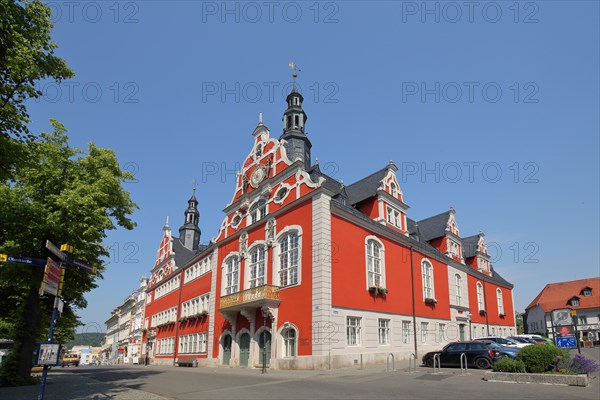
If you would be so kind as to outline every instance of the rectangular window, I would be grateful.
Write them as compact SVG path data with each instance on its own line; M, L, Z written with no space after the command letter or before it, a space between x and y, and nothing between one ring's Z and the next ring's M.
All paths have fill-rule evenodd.
M438 340L440 343L446 341L445 336L445 324L440 324L442 323L438 324L439 331L438 336Z
M388 319L379 319L379 326L378 330L379 336L379 344L382 345L386 345L390 344L390 320Z
M297 284L298 283L299 249L299 238L297 233L290 233L283 238L280 243L280 263L279 278L281 287Z
M421 342L424 343L428 343L428 327L429 323L427 322L421 322Z
M347 317L347 341L348 345L361 345L361 318L357 317Z
M406 344L410 343L411 341L411 322L409 321L402 321L402 342Z
M579 321L578 323L581 324L585 324L589 323L587 321L587 316L580 316L578 317Z

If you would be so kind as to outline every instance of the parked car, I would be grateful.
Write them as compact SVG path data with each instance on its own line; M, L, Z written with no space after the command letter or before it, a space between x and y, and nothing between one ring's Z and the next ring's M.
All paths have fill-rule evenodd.
M540 344L546 344L547 342L542 339L532 339L523 337L511 336L507 337L507 338L521 343Z
M531 343L520 343L511 339L500 337L495 336L492 336L488 337L482 337L474 339L475 340L490 340L499 344L503 346L521 348L531 345Z
M477 340L477 341L485 343L487 343L493 348L499 351L502 356L504 356L508 357L512 359L516 359L516 356L520 349L516 347L513 347L503 346L495 342L491 341L481 340Z
M73 365L77 367L79 366L80 362L80 357L78 353L70 352L64 355L62 359L61 366L62 367Z
M532 334L520 334L515 336L534 340L538 343L541 341L543 341L548 344L554 344L554 343L551 338L544 337L540 335Z
M461 354L465 353L467 365L471 367L475 367L481 369L488 369L495 361L504 357L498 349L485 342L473 342L454 342L447 345L441 350L427 353L423 356L422 361L425 366L430 367L434 367L434 358L435 354L439 354L439 359L441 366L461 366L460 362Z

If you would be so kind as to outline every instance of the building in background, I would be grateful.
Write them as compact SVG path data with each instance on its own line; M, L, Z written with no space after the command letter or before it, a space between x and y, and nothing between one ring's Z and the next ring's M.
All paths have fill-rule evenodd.
M526 333L537 333L548 336L554 339L556 335L552 326L563 325L562 321L557 320L555 311L566 310L575 310L578 335L581 342L591 342L597 344L600 340L600 277L547 284L544 288L526 308L524 329ZM570 334L574 334L571 317L564 313L568 320L565 326L572 326Z
M225 216L217 236L207 245L200 245L199 211L195 190L188 203L178 237L173 235L167 219L147 288L143 353L154 363L172 365L180 359L194 359L201 365L258 366L264 357L271 368L288 369L339 367L384 362L391 352L400 360L440 348L450 341L465 340L479 336L516 334L512 286L493 269L482 234L461 236L454 208L418 222L408 217L408 206L396 176L397 166L391 161L378 171L348 186L322 172L318 162L311 159L311 143L305 129L307 116L302 107L303 97L294 87L286 99L287 107L283 115L283 131L279 139L273 138L261 118L252 135L252 147L236 177L232 200L224 208Z
M146 296L146 290L148 282L148 278L142 277L139 282L138 288L131 293L124 301L121 305L114 309L110 318L105 322L106 326L106 334L102 342L102 363L109 364L138 364L141 352L141 346L143 334L143 325Z

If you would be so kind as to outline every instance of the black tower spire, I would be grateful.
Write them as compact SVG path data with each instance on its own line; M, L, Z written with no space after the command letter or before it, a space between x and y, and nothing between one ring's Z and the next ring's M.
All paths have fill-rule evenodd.
M288 95L286 99L287 104L287 108L283 116L283 133L279 140L283 139L287 142L285 146L288 158L292 161L299 159L303 161L305 169L308 170L311 165L311 159L310 150L312 145L305 132L305 128L307 116L302 107L303 97L296 89L297 70L295 63L290 63L290 67L294 69L293 77L294 83L292 90Z
M192 196L188 201L188 207L184 213L185 219L185 223L179 228L180 240L185 247L193 251L198 250L201 232L199 225L199 212L197 208L198 202L195 196L195 189L194 187Z

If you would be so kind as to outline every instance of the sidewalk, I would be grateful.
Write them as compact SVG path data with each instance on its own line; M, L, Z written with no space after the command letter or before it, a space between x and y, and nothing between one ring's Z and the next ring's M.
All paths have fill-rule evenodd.
M78 400L103 400L107 399L124 400L165 400L167 398L146 392L95 380L71 372L53 371L49 371L47 379L44 398L46 400L63 400L67 399ZM6 388L0 387L0 399L21 400L36 400L39 393L40 385L29 385L31 386L10 387Z

